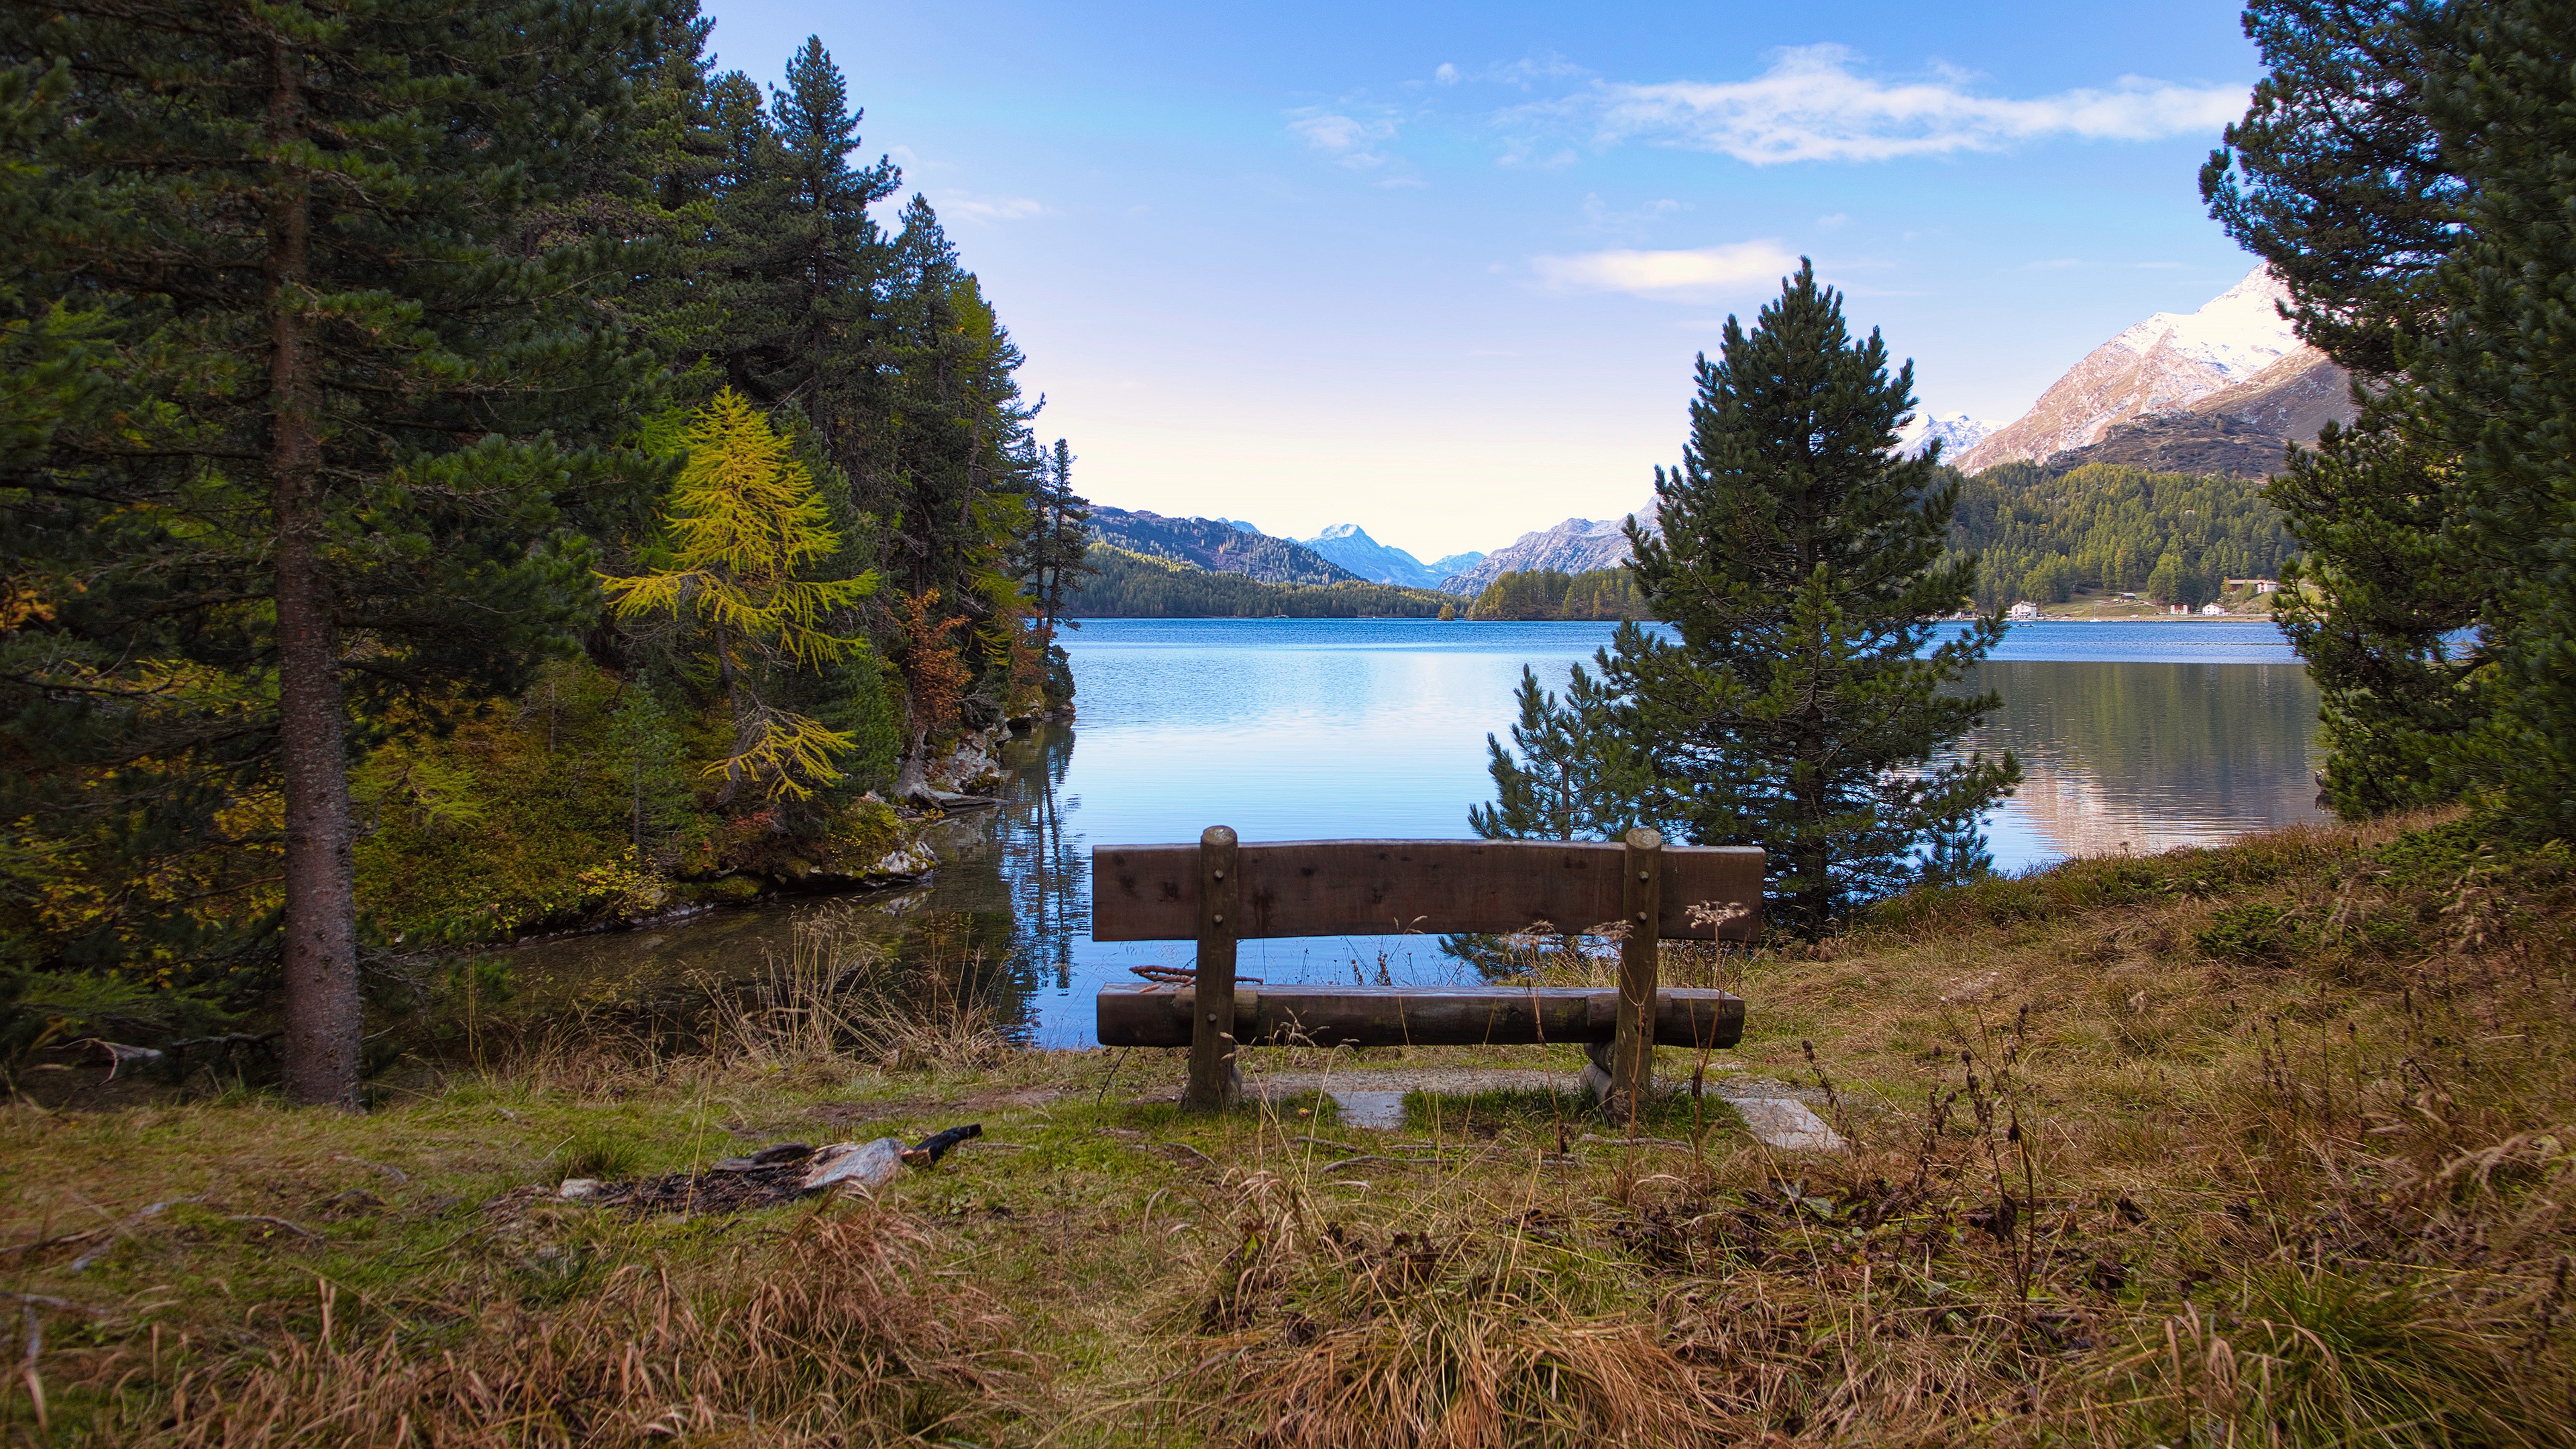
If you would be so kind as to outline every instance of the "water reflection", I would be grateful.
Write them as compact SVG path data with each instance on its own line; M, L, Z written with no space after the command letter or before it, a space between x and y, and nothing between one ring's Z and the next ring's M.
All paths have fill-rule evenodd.
M2302 667L2292 664L2061 662L1989 662L1980 667L1982 686L2001 694L2005 705L1968 744L1978 749L2012 748L2024 763L2025 783L1993 828L1998 859L2018 868L2063 856L2125 849L2150 852L2318 818L2312 756L2318 693Z
M1483 738L1510 725L1512 687L1525 661L1553 683L1609 637L1599 625L1441 625L1424 621L1115 621L1090 624L1073 644L1083 722L1040 726L1008 744L999 806L954 817L933 834L943 865L927 890L854 902L805 902L723 912L651 930L542 943L519 951L521 981L563 1000L637 999L694 979L741 979L788 951L792 924L816 911L845 912L914 974L891 976L891 989L917 989L926 971L979 988L1028 1042L1072 1046L1092 1039L1092 993L1136 964L1187 964L1188 943L1099 944L1089 940L1089 854L1097 844L1193 840L1206 824L1231 824L1247 839L1464 836L1466 807L1487 797ZM2316 692L2269 624L2024 626L1981 676L2005 706L1969 746L2018 752L2027 783L1991 825L1998 864L2013 870L2082 851L2160 849L2316 817L2310 759ZM1242 970L1277 981L1388 974L1396 981L1448 980L1458 969L1425 937L1245 943Z

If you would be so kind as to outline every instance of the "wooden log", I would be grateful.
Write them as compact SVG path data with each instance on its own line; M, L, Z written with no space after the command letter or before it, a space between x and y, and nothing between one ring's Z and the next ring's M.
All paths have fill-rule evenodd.
M1623 940L1613 1049L1611 1111L1630 1120L1653 1085L1653 1051L1646 1024L1657 1000L1660 943L1654 925L1660 914L1662 838L1654 829L1640 826L1627 831L1623 841L1622 912Z
M1578 933L1624 918L1623 845L1613 842L1360 840L1248 844L1236 849L1240 913L1232 939L1458 933L1512 933L1541 928ZM1185 940L1199 935L1201 875L1197 847L1182 845L1099 846L1093 856L1093 938L1100 941ZM1753 939L1758 932L1764 853L1756 848L1664 846L1656 917L1651 934L1666 939ZM1703 908L1733 905L1743 913L1718 925Z
M920 1168L934 1167L941 1157L962 1142L981 1136L983 1130L980 1123L949 1128L926 1137L900 1155L905 1165Z
M1232 1105L1239 1095L1239 1076L1235 1068L1234 989L1237 932L1240 926L1237 836L1229 827L1211 826L1204 831L1197 852L1197 978L1189 1076L1183 1105L1200 1110L1219 1110Z
M1231 1037L1242 1044L1339 1046L1609 1043L1615 1038L1621 993L1618 989L1485 986L1410 988L1269 984L1235 992ZM1159 986L1130 990L1103 990L1096 999L1098 1041L1107 1046L1172 1047L1193 1045L1195 1028L1206 1023L1194 988ZM1724 991L1667 988L1654 995L1653 1040L1658 1045L1716 1048L1734 1046L1742 1037L1744 1001Z

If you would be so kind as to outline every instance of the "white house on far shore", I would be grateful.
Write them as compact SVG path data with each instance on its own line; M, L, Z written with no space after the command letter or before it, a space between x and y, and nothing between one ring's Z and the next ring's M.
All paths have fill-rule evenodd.
M2040 615L2039 605L2029 600L2022 600L2013 604L2007 611L2008 618L2015 620L2036 620Z

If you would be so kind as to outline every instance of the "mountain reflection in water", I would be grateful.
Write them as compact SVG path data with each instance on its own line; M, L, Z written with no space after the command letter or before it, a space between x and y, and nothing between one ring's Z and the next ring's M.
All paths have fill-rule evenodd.
M1464 837L1466 807L1489 797L1483 737L1509 730L1513 687L1525 662L1552 685L1609 639L1609 625L1440 624L1432 621L1092 621L1071 639L1080 722L1036 727L1007 746L1001 805L952 817L933 836L943 866L927 888L884 896L786 902L706 915L650 929L535 943L514 953L514 972L532 1005L692 998L710 981L743 980L786 953L794 923L826 910L882 944L899 963L883 989L909 990L903 971L968 977L1036 1045L1079 1046L1092 1041L1092 994L1137 964L1188 964L1188 943L1096 944L1089 939L1089 854L1095 845L1193 839L1206 824L1231 824L1249 841L1363 836ZM2026 784L1990 825L1998 866L2018 870L2075 853L2158 850L2317 817L2312 771L2316 690L2268 622L2019 625L1980 678L2005 704L1965 747L2017 752ZM1455 968L1426 937L1245 942L1240 969L1270 979L1449 980Z

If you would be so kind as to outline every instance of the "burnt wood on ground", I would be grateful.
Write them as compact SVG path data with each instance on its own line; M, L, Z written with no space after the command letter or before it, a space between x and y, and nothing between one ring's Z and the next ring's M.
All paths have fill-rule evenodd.
M1507 934L1547 928L1580 934L1624 918L1623 844L1610 842L1350 840L1243 844L1233 847L1239 908L1226 933L1231 939L1462 933ZM1200 937L1202 864L1198 844L1101 846L1093 858L1093 939L1103 941L1182 940ZM1754 848L1663 846L1654 936L1664 939L1751 939L1758 932L1764 853ZM1736 918L1714 925L1704 908L1742 906Z
M1372 988L1323 985L1269 985L1234 989L1231 1039L1240 1045L1311 1044L1323 1046L1587 1044L1614 1040L1620 994L1617 989L1489 987ZM1104 990L1097 995L1097 1035L1103 1046L1191 1046L1198 1001L1194 989L1157 986L1131 990ZM1735 1046L1743 1031L1744 1001L1724 991L1667 988L1655 993L1654 1040L1657 1045L1718 1048Z

